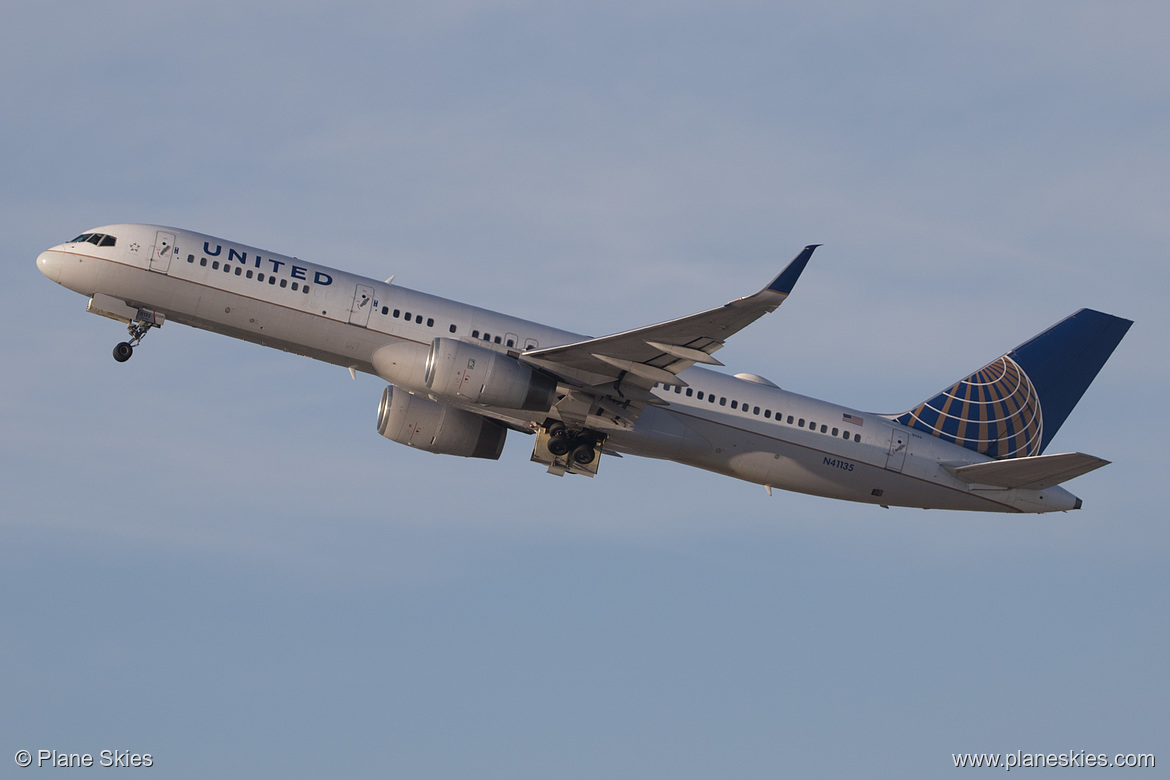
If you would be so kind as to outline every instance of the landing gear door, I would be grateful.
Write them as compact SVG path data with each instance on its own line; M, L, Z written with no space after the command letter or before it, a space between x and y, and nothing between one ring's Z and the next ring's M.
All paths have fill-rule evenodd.
M901 473L904 464L909 442L909 430L896 424L891 432L891 436L885 469Z
M168 272L170 263L173 256L177 255L178 249L175 245L175 234L164 231L158 231L151 254L150 265L150 270L165 274Z
M355 294L350 312L349 323L363 327L367 325L370 314L373 307L374 288L360 284L356 286Z

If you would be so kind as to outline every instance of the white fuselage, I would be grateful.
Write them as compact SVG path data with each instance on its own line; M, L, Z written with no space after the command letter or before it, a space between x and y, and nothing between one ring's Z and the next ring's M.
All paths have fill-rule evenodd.
M39 255L38 268L52 280L85 296L109 296L134 307L156 311L174 321L373 374L372 356L381 346L404 341L429 346L436 337L459 339L506 354L581 341L584 336L312 263L188 231L149 225L117 225L96 229L117 238L114 247L69 242ZM671 460L768 486L833 498L884 505L993 511L1040 512L1073 509L1080 503L1060 486L1039 490L983 488L962 482L943 466L986 461L987 457L875 415L802 396L762 382L733 376L695 366L679 374L688 387L658 385L653 393L667 404L647 407L632 427L606 430L608 451ZM546 414L495 408L467 407L521 430L540 423Z

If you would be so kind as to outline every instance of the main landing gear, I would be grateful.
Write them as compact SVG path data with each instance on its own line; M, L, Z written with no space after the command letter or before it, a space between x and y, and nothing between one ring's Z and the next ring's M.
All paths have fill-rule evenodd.
M585 466L593 462L596 457L597 441L590 435L583 433L571 434L562 422L554 422L548 427L549 439L546 446L552 455L559 458L569 455L574 463L580 466Z
M129 341L121 342L113 348L113 357L119 363L129 360L133 353L133 348L139 344L152 327L160 327L153 322L131 321L127 328L130 337Z
M550 473L561 476L567 473L580 474L591 477L596 476L604 435L585 430L571 430L560 420L550 420L543 426L535 427L537 435L531 460L546 465Z

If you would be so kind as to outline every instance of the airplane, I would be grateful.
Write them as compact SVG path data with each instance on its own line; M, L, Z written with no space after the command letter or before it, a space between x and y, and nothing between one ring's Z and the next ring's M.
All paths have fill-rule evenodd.
M731 336L784 303L819 245L807 245L768 285L750 295L699 313L594 339L493 311L361 276L204 234L158 225L120 224L95 228L39 254L36 265L49 279L88 298L87 311L125 323L129 337L112 351L118 362L127 361L149 332L171 321L272 347L379 377L387 383L377 409L376 429L385 438L426 452L498 460L509 431L535 436L532 457L552 474L596 476L601 457L639 456L673 461L773 488L874 505L978 511L1038 513L1080 509L1083 501L1060 485L1109 462L1080 452L1044 453L1056 433L1133 322L1084 308L901 414L874 414L789 392L755 373L723 374L714 355Z

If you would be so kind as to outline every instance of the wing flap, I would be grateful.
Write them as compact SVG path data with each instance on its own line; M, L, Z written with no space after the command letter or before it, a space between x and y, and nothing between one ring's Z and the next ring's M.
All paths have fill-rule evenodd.
M1005 488L1019 488L1040 490L1062 483L1106 465L1109 461L1082 453L1056 454L998 460L966 465L943 465L952 474L968 483Z

